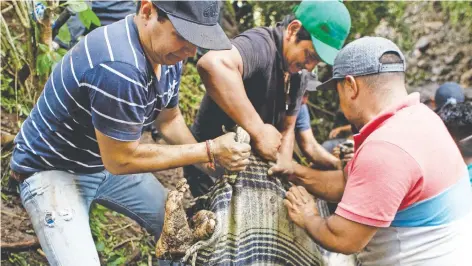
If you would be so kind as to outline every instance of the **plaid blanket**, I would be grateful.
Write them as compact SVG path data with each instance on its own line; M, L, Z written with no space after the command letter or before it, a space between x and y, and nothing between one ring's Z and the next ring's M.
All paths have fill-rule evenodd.
M198 242L188 250L183 260L198 265L292 265L296 266L307 265L323 265L321 255L317 246L304 231L289 220L288 214L283 202L289 184L277 178L267 176L269 165L260 158L252 154L248 167L243 171L236 174L226 174L211 188L209 193L197 199L196 203L197 209L205 209L214 212L217 218L215 231L210 239Z

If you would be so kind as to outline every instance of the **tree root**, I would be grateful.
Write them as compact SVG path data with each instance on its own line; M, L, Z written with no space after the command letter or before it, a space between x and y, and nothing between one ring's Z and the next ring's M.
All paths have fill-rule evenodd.
M35 237L34 238L34 239L26 241L22 241L10 243L6 243L2 241L0 244L0 249L3 251L12 251L25 250L33 248L36 248L40 246L39 240Z

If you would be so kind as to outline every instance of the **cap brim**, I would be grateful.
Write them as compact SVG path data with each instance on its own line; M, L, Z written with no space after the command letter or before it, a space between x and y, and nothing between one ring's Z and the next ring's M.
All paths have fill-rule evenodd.
M168 17L172 23L177 32L184 38L191 43L201 48L212 50L228 50L232 48L232 45L230 41L219 24L214 25L210 26L197 24L178 18L168 14Z
M312 41L315 49L320 58L326 63L330 65L333 65L336 57L339 51L339 50L328 45L322 42L315 38L316 37L311 36Z
M341 79L332 78L327 81L323 83L317 87L317 90L325 90L336 89L337 81Z

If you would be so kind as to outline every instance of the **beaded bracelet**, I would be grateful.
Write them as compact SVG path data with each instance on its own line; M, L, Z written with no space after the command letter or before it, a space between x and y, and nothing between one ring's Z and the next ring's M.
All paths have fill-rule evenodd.
M209 165L211 169L215 170L215 162L214 155L212 149L212 140L206 140L207 156L208 154L209 161Z

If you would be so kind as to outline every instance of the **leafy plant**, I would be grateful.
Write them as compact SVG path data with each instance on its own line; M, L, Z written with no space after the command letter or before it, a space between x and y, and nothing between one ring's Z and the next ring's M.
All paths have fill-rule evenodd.
M182 76L179 93L179 106L187 125L191 125L195 118L199 108L202 99L205 92L205 90L200 77L194 64L190 63L187 63L184 68L184 72Z

